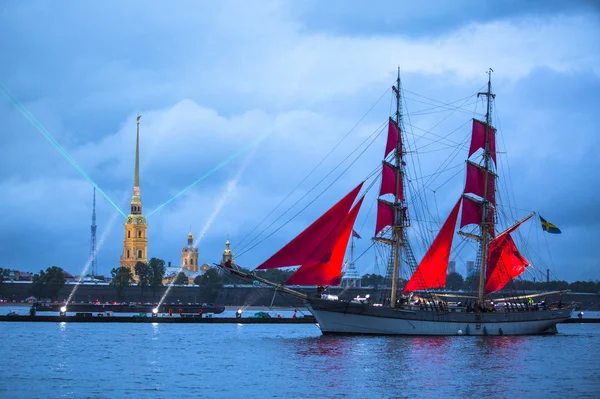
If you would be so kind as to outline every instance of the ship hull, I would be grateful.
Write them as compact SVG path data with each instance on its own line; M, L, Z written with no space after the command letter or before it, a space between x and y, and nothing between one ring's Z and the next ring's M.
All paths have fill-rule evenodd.
M431 311L415 309L395 309L379 307L354 302L332 301L311 298L306 304L315 317L323 334L356 334L379 335L436 336L467 335L535 335L557 333L556 324L569 319L572 309L561 309L533 311L476 313L471 312L443 311Z

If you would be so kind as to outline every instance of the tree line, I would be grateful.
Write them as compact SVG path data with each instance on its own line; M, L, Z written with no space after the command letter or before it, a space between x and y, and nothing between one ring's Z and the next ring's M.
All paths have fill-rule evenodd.
M147 289L152 292L152 300L156 302L156 294L163 285L166 270L164 260L152 257L148 263L139 262L135 265L133 273L129 268L119 267L111 270L112 280L110 284L116 290L116 296L119 301L124 301L126 289L134 283L141 287L140 301L144 302ZM48 298L52 300L59 300L58 296L65 284L66 280L63 269L57 266L52 266L33 275L29 293L37 298ZM199 297L202 302L215 302L224 285L230 285L247 284L248 282L228 273L224 273L212 268L202 275L196 276L193 283L199 287ZM516 279L512 282L510 288L517 290L529 290L546 291L569 290L574 292L595 293L600 293L600 281L577 281L570 283L563 281L537 282ZM464 279L459 273L451 273L447 276L446 289L457 291L461 290L468 291L476 288L478 277L471 277ZM272 269L255 272L263 278L278 284L284 284L296 270L287 270ZM361 285L365 287L382 288L386 285L386 278L377 274L364 274L361 279ZM173 280L174 284L188 284L188 277L182 271ZM8 276L9 270L0 268L0 295L4 279ZM407 281L400 280L400 289ZM135 283L134 274L138 278Z

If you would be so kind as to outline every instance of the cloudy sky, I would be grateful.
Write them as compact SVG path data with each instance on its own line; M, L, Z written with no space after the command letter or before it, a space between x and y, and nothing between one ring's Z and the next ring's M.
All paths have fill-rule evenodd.
M126 214L132 193L136 114L141 113L141 192L146 216L201 177L213 173L148 217L150 255L178 264L190 225L198 238L201 262L218 261L228 235L240 264L253 269L378 167L386 139L379 129L391 112L391 88L400 65L404 92L406 138L411 150L411 188L427 181L424 200L430 211L419 213L420 201L408 204L416 221L415 250L422 257L422 243L439 227L460 194L470 117L480 117L485 105L473 95L486 85L488 68L493 68L494 122L499 130L499 175L508 184L500 185L499 202L512 221L535 210L562 229L563 235L542 235L538 220L523 226L521 236L529 241L523 248L539 270L549 267L558 279L576 280L600 279L598 181L600 130L595 117L600 107L600 10L594 1L507 1L482 4L466 1L432 1L423 6L414 2L264 1L179 2L165 7L148 1L63 2L62 7L42 1L2 3L0 15L0 81ZM78 275L89 257L92 186L6 97L0 94L0 267L34 271L56 264ZM124 218L99 194L97 204L100 275L117 266L122 248ZM355 227L364 238L357 243L357 255L367 249L374 225L374 190L370 190ZM362 273L375 272L375 251L367 251L357 263ZM468 248L455 256L458 271L464 273L464 262L474 257ZM435 222L418 226L420 215Z

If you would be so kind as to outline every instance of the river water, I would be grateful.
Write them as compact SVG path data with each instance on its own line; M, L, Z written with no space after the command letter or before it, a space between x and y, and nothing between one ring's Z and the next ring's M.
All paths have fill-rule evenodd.
M525 337L341 337L322 336L315 325L165 324L32 323L0 322L0 352L0 398L344 398L596 398L600 397L600 324L575 324L559 325L560 334L553 336Z

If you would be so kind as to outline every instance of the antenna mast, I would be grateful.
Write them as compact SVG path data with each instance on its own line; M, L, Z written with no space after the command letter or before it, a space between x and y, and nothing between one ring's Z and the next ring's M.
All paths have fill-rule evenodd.
M96 276L97 272L96 257L96 232L97 228L96 223L95 198L96 189L94 186L93 195L93 210L92 214L91 235L91 252L90 256L91 262L91 273L92 277Z

